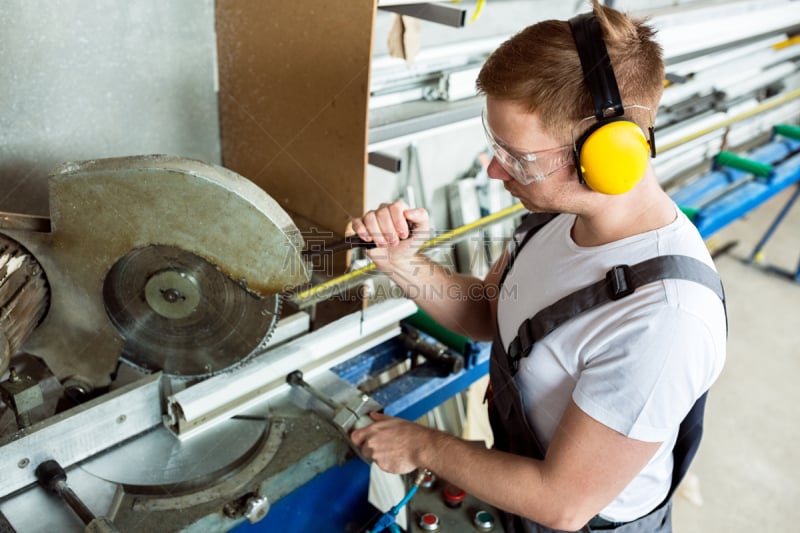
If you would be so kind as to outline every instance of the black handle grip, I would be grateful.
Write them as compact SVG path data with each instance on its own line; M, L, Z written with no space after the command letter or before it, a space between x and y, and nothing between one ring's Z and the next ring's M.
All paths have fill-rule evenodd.
M40 485L47 490L58 494L58 482L65 482L67 478L66 473L59 463L54 460L48 460L41 463L36 469L35 474Z
M370 249L376 247L375 242L367 242L356 236L348 236L343 239L329 243L324 244L323 246L316 246L311 249L302 250L302 253L306 258L326 254L332 254L341 252L356 248Z
M375 242L368 242L363 240L359 237L355 236L349 236L344 239L347 245L347 249L358 248L369 249L376 248Z

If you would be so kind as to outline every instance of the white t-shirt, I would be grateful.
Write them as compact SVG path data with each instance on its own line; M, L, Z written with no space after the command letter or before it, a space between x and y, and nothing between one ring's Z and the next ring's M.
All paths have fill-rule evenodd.
M536 344L527 358L522 359L516 378L528 420L546 450L571 397L588 416L633 439L664 443L654 457L630 484L599 514L610 521L630 521L648 513L666 497L672 479L672 452L680 423L696 400L719 376L725 360L726 324L722 301L709 289L692 281L668 279L640 287L635 293L569 320ZM523 247L504 283L498 306L499 333L506 350L522 321L566 295L604 278L607 271L617 264L634 264L656 256L676 254L694 257L713 267L712 260L696 228L676 207L677 220L662 228L597 247L580 247L570 238L575 215L560 215L545 226Z

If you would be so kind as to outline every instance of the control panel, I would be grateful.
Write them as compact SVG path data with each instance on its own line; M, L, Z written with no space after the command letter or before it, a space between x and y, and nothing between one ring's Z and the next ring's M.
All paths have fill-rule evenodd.
M434 474L428 474L417 492L409 503L409 531L416 533L438 532L442 533L491 532L504 532L499 512L493 507L481 501L457 487L437 478Z

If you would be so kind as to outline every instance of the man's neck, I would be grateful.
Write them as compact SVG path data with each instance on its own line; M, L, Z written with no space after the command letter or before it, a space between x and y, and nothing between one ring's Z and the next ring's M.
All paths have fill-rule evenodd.
M603 245L636 235L662 228L675 220L677 216L673 200L659 187L642 191L638 194L619 198L610 198L606 205L589 213L578 214L572 230L572 238L577 245L586 247Z

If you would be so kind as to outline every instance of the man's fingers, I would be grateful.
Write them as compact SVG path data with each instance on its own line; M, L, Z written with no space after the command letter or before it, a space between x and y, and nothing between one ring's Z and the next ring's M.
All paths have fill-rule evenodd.
M406 203L401 200L390 204L381 204L377 209L368 211L360 217L353 219L352 224L353 231L365 242L374 242L376 246L382 248L395 246L402 240L407 239L413 231L428 232L430 227L428 212L423 208L409 209Z
M376 214L377 221L381 232L381 236L384 242L388 245L395 245L398 241L397 233L393 219L389 208L385 207L377 211Z
M410 232L409 224L404 216L404 213L407 209L398 202L393 204L389 207L389 211L394 227L397 232L399 239L405 239L409 236Z
M380 430L380 426L374 424L370 424L362 428L352 431L350 435L352 442L357 446L361 447L368 438L375 433ZM393 418L382 413L376 412L370 412L369 415L375 422L389 420Z
M386 242L384 238L379 218L379 211L370 211L364 215L362 219L371 237L370 241L374 241L377 246L385 246Z
M357 429L350 433L350 438L354 445L360 448L364 445L365 441L368 439L370 432L368 431L371 426L368 426L363 428Z
M415 231L425 232L430 229L429 216L427 212L424 208L416 208L414 209L408 209L403 212L404 219L413 224Z
M361 217L358 217L352 221L352 228L355 234L360 238L366 242L372 242L372 237L366 227Z

